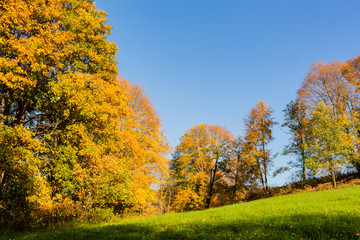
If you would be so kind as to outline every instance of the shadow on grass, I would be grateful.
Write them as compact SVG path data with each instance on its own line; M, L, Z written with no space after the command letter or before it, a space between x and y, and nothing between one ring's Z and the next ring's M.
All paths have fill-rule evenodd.
M360 216L350 215L335 215L330 216L325 214L317 215L305 215L297 214L295 215L286 215L282 217L268 217L264 218L258 217L253 219L241 220L237 220L226 222L224 220L213 218L207 220L201 221L190 220L185 222L180 221L167 223L160 219L152 225L141 223L137 224L126 222L120 224L103 226L102 227L94 226L67 228L62 228L29 234L25 234L18 238L14 236L10 239L302 239L360 239Z

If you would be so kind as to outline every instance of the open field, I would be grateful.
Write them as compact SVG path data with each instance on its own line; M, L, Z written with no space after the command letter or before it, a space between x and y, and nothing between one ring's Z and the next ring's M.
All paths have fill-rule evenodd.
M360 239L360 186L341 189L293 194L265 199L207 210L168 215L123 221L112 223L55 228L37 232L7 236L2 236L0 239Z

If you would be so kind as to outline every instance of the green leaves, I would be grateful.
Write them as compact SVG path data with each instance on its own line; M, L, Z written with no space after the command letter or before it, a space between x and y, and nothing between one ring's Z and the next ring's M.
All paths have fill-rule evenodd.
M309 130L310 134L310 140L306 146L312 153L312 157L307 159L307 165L313 169L321 169L334 171L347 163L346 156L342 150L351 148L352 143L351 136L347 129L349 119L344 115L334 115L331 107L324 104L324 102L320 102L317 107L311 113L311 117Z
M8 201L4 211L15 208L14 213L21 215L24 209L38 213L42 212L50 213L52 219L57 219L57 214L63 214L57 209L65 209L67 204L78 211L99 207L112 208L117 213L129 208L141 209L149 205L155 193L150 189L151 184L162 181L167 173L166 156L169 147L162 131L160 121L149 100L140 88L131 86L128 81L118 78L115 57L117 50L115 44L106 40L112 26L107 26L106 13L95 8L94 2L90 0L58 0L42 1L9 0L0 3L0 102L0 123L5 132L0 146L2 158L0 165L1 187L15 185L10 195L5 188L0 188L0 193ZM21 200L22 207L14 207L18 202L11 203L9 195L30 197L37 208L32 208L24 203L28 200ZM37 177L45 181L40 185L35 184ZM20 181L22 175L29 184ZM13 136L5 131L14 131ZM71 217L77 214L71 213Z

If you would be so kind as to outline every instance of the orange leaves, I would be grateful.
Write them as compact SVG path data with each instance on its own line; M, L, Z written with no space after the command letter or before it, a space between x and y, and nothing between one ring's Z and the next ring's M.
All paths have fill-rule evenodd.
M245 133L245 139L247 146L248 152L248 156L251 162L256 166L257 170L257 174L262 184L264 190L266 193L268 188L267 183L267 179L268 169L271 164L272 160L271 152L266 148L269 143L273 140L272 132L272 128L277 124L274 120L272 115L273 111L264 101L260 101L251 111L247 119L244 119L245 124L246 128Z
M2 63L9 62L5 65L1 64L1 71L6 72L10 71L21 79L17 80L26 83L36 83L37 80L33 74L38 72L48 76L51 67L46 62L48 58L57 55L59 47L58 39L66 39L67 44L62 43L62 45L67 45L70 43L69 34L60 30L60 26L54 23L53 19L58 18L62 14L62 10L56 1L49 1L48 7L44 8L40 7L43 1L36 0L29 3L22 1L8 1L2 4L2 10L0 22L1 32L2 36L0 44L5 47L2 56ZM41 23L38 18L41 16L43 18ZM61 33L65 37L59 36ZM53 43L55 38L57 43ZM10 77L8 81L12 79Z
M263 144L267 144L273 139L272 134L272 127L277 124L274 120L272 116L273 111L265 102L260 101L250 112L247 119L244 119L245 124L246 128L245 139L250 145L259 146ZM254 152L255 156L257 154Z
M161 184L168 178L167 159L165 156L169 150L169 146L162 130L160 120L149 99L140 87L136 85L133 86L129 86L129 106L131 110L128 115L124 117L120 125L121 132L126 133L126 141L124 144L126 149L125 156L128 160L128 165L132 175L133 179L132 183L130 185L134 192L137 199L137 207L142 206L143 207L149 204L151 199L154 198L154 192L149 190L152 184Z
M176 190L174 207L179 211L209 207L213 195L218 192L217 185L224 183L223 178L224 173L221 169L221 164L225 163L226 159L231 158L231 150L233 138L232 134L224 127L201 124L186 131L180 139L180 144L176 147L171 164L171 175L175 182L175 190ZM190 202L195 201L195 203Z
M358 132L359 124L358 120L359 94L357 87L359 75L359 70L357 69L359 65L358 58L355 58L348 61L344 64L338 61L327 63L319 62L312 65L301 87L298 92L297 104L302 106L303 117L309 124L303 124L305 132L302 136L308 135L309 141L304 142L306 157L309 166L315 171L323 168L329 171L329 163L333 173L337 165L344 165L344 158L349 161L359 170L360 166L356 157L358 146ZM296 135L300 136L301 131Z
M160 121L147 98L138 86L134 95L130 95L132 90L126 80L119 79L114 83L103 80L99 75L81 74L69 74L61 76L58 82L52 82L51 87L54 105L63 110L65 119L78 119L82 124L72 124L66 128L67 134L62 137L65 144L73 145L77 151L78 161L91 170L83 177L89 181L101 181L94 185L100 185L105 192L110 191L117 196L111 200L113 205L119 201L119 191L124 193L121 201L125 201L124 196L132 194L132 200L136 206L144 206L148 204L154 193L150 189L151 184L157 183L167 172L165 155L169 149L160 127ZM99 197L95 202L100 201L102 205L106 203L105 193L95 188L94 190ZM119 176L118 182L113 181Z
M342 73L347 80L348 81L352 83L356 88L358 92L360 89L360 55L356 57L349 60L345 62L342 69Z
M182 189L178 191L178 193L175 197L173 205L174 205L174 210L178 212L193 210L200 209L204 209L205 205L203 199L195 192L188 188L184 189Z
M168 152L169 146L162 130L160 120L147 97L139 87L129 85L128 81L116 77L117 69L115 59L116 45L107 41L106 37L112 27L106 25L106 13L95 8L94 1L82 0L65 1L61 0L10 0L0 2L0 47L1 51L0 64L0 123L14 128L27 126L26 130L35 134L29 138L42 144L44 151L33 148L27 150L39 164L42 171L37 174L48 183L50 196L57 196L70 201L89 202L97 207L113 207L120 211L125 207L148 204L154 193L150 188L151 184L159 183L167 177L167 160L165 156ZM10 150L3 156L12 154L11 162L22 161L22 155ZM26 143L23 138L17 142L23 152L26 148ZM31 199L38 199L36 193Z
M326 64L322 62L319 62L312 65L310 71L307 76L298 92L298 101L305 105L308 110L316 109L318 102L323 101L326 105L333 106L334 114L349 113L358 106L357 100L359 95L354 92L354 88L342 75L343 64L340 62L333 62Z
M44 181L40 176L40 161L36 154L43 151L40 145L40 141L34 138L34 134L23 126L16 126L12 128L0 123L0 189L1 195L0 204L2 207L0 211L2 217L0 223L3 224L3 218L7 218L7 222L16 221L22 221L27 217L24 211L24 208L29 202L33 203L31 197L37 195L37 199L41 200L43 197L47 197ZM23 210L21 214L19 214L19 209Z

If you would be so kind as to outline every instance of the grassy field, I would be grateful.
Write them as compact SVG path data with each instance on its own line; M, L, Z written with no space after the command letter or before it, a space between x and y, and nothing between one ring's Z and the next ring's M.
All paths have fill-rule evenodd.
M360 186L332 190L301 193L282 196L265 199L207 210L168 215L123 221L112 223L92 225L85 225L74 227L66 227L49 229L42 231L31 233L0 237L0 239L360 239Z

